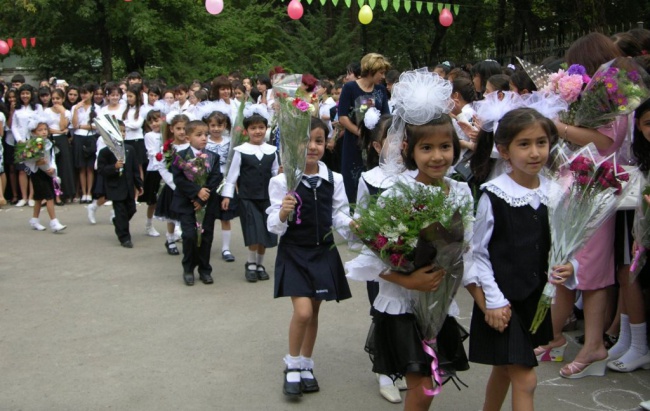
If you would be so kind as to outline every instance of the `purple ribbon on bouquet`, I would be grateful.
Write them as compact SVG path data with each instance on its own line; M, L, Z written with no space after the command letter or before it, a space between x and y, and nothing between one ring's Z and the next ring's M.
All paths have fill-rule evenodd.
M302 200L300 196L296 191L291 191L293 192L286 193L292 195L297 199L298 205L296 209L296 224L301 224L300 213L301 215L301 210Z
M56 196L60 196L64 193L63 192L61 189L61 187L57 180L57 178L53 178L53 185L54 191Z
M646 252L646 248L642 247L639 247L636 251L632 262L630 268L630 272L634 272L637 270L637 266L642 255Z
M431 340L423 340L422 345L425 352L432 357L431 370L433 379L437 386L432 390L423 387L424 394L428 396L433 396L437 395L441 392L442 386L442 382L439 371L437 355L430 345L436 343L436 338Z

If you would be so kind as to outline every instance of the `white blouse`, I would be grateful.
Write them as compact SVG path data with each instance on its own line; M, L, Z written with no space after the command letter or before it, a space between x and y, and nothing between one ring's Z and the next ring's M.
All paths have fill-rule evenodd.
M235 186L240 174L241 154L254 155L260 160L266 155L276 154L277 148L274 146L264 143L260 145L256 145L246 142L234 148L234 155L227 175L225 184L222 192L222 196L232 198L234 194ZM272 176L276 176L278 174L279 164L276 156L272 166Z
M372 307L379 311L393 315L412 313L411 302L416 296L417 292L380 278L380 274L390 267L364 246L361 254L352 260L345 263L348 278L360 281L379 281L379 292ZM456 181L445 177L444 182L449 186L449 194L448 199L456 204L472 207L473 203L470 187L465 183ZM464 228L464 241L468 244L468 248L463 256L464 276L472 269L473 261L471 244L473 232L473 224L471 220ZM402 173L398 181L412 185L423 184ZM391 196L400 194L392 188L388 188L381 196ZM433 190L440 190L440 187L426 186ZM453 314L450 307L450 314Z
M24 106L19 109L15 110L13 115L11 129L14 138L16 142L23 142L30 138L30 132L29 127L30 120L34 121L43 119L43 110L41 105L37 104L34 111L30 106Z
M267 228L269 232L282 236L286 231L288 226L288 222L282 222L279 217L283 199L287 194L286 174L282 173L272 178L269 184L269 196L271 205L267 208L266 213L268 214L267 223ZM334 186L334 191L332 197L332 227L338 231L345 239L349 239L351 233L349 228L349 224L351 220L349 206L343 182L343 178L341 174L333 172ZM321 185L323 180L329 180L328 168L324 163L319 161L318 164L318 176L320 177L317 186ZM304 179L300 182L311 189L311 185ZM312 177L317 175L304 175L308 177Z
M163 181L174 191L176 187L173 181L173 176L170 170L167 168L166 163L164 158L159 162L154 158L155 165L154 169L158 171L161 176ZM190 143L186 143L179 145L174 145L175 152L178 152L184 150L189 147L190 147Z
M87 109L83 106L73 106L71 111L73 118L76 111L77 113L78 126L91 124L89 122L90 111L91 113L93 105L96 113L99 115L100 107L91 102L92 105ZM96 134L96 130L88 130L78 128L80 129L73 129L72 132L76 135L87 136ZM74 125L71 126L74 127Z
M220 170L223 174L226 170L225 169L230 147L230 137L222 136L222 140L220 143L216 143L209 139L206 146L206 150L208 150L219 155Z
M55 130L61 130L60 126L61 114L54 112L50 106L43 111L43 117L47 124L50 130L54 129ZM63 113L68 122L68 126L65 127L62 131L66 131L71 122L72 118L71 112L66 109Z
M153 171L157 170L155 162L155 157L157 153L161 152L162 148L162 144L161 133L152 131L145 134L144 139L145 146L148 159L147 171Z
M127 115L123 121L125 125L126 134L125 136L125 140L132 141L136 140L140 140L144 139L143 126L148 110L144 107L146 106L141 106L136 120L135 116L136 108L132 107L128 108Z
M474 228L473 248L474 252L474 263L473 268L470 272L466 272L463 281L463 285L475 284L483 289L485 296L487 309L495 309L507 306L509 302L498 287L496 283L488 249L494 227L494 216L491 203L487 195L483 195L479 201ZM487 190L506 202L510 207L518 207L529 206L536 210L543 204L548 206L551 182L540 174L540 184L538 188L531 189L518 185L508 174L504 173L481 186L481 188ZM577 260L571 259L574 269L577 274L578 266Z

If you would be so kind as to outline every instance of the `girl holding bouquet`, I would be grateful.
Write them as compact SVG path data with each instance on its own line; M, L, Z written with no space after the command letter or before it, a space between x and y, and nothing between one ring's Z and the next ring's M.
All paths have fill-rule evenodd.
M390 175L404 167L417 172L415 178L403 174L398 178L401 184L395 185L384 192L380 198L402 197L400 190L418 189L424 186L434 194L441 193L445 196L444 203L451 209L472 209L473 200L468 184L446 178L448 170L460 156L460 144L449 115L453 104L450 98L453 86L447 81L425 70L404 72L393 89L393 97L396 102L392 125L382 153L384 172ZM370 352L373 362L373 372L394 378L406 377L407 391L404 410L428 410L440 384L439 375L434 375L438 386L433 391L432 366L433 358L423 346L424 335L413 310L412 303L417 297L416 291L427 292L435 291L442 284L445 271L428 263L407 275L390 269L387 263L375 255L365 252L345 265L349 278L362 281L378 281L379 290L374 302L374 329L366 348ZM468 221L464 226L464 241L470 241L472 234L472 224ZM402 160L402 148L405 136L407 146ZM449 306L449 301L443 301L445 314ZM469 258L469 250L461 258Z
M647 263L638 275L631 277L630 266L626 266L626 270L619 270L619 281L620 291L619 306L621 310L620 321L620 333L616 344L608 350L609 361L607 365L612 370L622 372L630 372L639 368L650 369L650 355L647 342L647 331L644 302L641 285L641 281L648 282L650 267ZM634 139L632 145L633 152L639 163L640 170L647 175L650 168L650 101L646 101L635 112L635 120ZM643 195L644 209L650 206L650 196ZM635 247L643 246L635 243Z
M532 109L522 108L510 111L502 117L493 138L479 139L477 152L489 156L490 148L495 143L500 154L511 170L482 185L483 194L479 200L473 240L474 266L463 282L475 300L471 321L469 359L474 362L494 365L487 385L483 411L499 411L512 384L512 410L533 411L533 396L537 383L534 368L537 364L534 352L536 346L547 343L552 337L551 321L548 316L535 335L529 332L540 296L547 281L547 264L550 247L550 235L547 209L549 181L539 174L548 159L550 146L558 131L553 122ZM561 284L573 273L573 264L569 264L553 267L554 274L551 278L554 283ZM489 150L480 150L485 143Z
M286 175L282 173L272 178L268 189L271 203L268 209L267 229L281 237L275 265L275 298L291 296L293 313L289 328L289 352L284 359L286 366L283 393L288 396L300 396L304 393L319 392L319 385L313 374L314 362L312 356L317 334L319 309L322 301L341 300L351 297L341 260L330 232L335 227L343 237L349 237L349 207L341 175L330 170L320 160L324 154L328 130L326 125L321 119L311 118L310 137L303 179L298 186L295 194L288 194ZM298 195L301 200L300 210L296 209ZM294 213L293 219L289 221L290 213Z
M29 124L31 120L39 119L44 111L40 105L35 103L36 100L33 89L30 85L24 84L18 89L15 110L12 116L11 125L11 129L13 137L16 143L28 140L30 136ZM33 193L33 188L27 172L28 170L24 163L18 163L15 168L18 172L18 180L22 199L15 206L20 207L27 205L34 206Z

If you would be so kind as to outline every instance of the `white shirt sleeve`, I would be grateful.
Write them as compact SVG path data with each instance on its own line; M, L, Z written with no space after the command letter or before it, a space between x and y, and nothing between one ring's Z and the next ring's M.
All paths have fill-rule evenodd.
M235 150L234 153L230 168L227 174L226 181L222 192L222 196L225 197L232 198L234 194L236 184L239 177L240 172L241 158L241 153ZM274 164L277 164L277 159L276 161ZM276 169L276 175L277 173L277 167Z
M161 151L160 138L159 133L150 132L145 135L144 140L147 154L149 161L153 161L154 156Z
M269 193L270 205L265 212L268 214L267 223L267 228L269 232L281 236L285 233L288 227L288 223L280 221L279 214L282 206L282 202L287 192L285 176L282 174L275 177L271 178L269 185Z
M332 224L334 229L336 229L339 234L347 240L351 240L352 234L349 225L351 221L349 204L345 190L343 178L340 174L333 174L334 178L334 189L332 201Z
M494 218L490 200L487 195L483 195L479 201L478 208L474 225L474 233L472 243L473 257L472 255L473 263L470 269L465 272L463 283L466 286L473 283L481 287L485 295L487 309L494 309L503 307L509 304L509 302L500 290L496 282L488 250L488 246L493 232L494 224Z

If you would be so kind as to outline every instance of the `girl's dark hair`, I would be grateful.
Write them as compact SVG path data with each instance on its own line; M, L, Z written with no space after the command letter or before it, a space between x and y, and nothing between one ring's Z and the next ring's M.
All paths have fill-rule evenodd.
M487 80L492 76L498 74L502 74L502 69L499 63L493 60L486 60L478 63L471 67L471 73L472 77L478 76L481 80L481 88L480 93L484 93Z
M442 114L441 117L432 120L427 123L420 125L415 125L407 124L405 132L406 136L407 146L404 157L404 163L407 169L412 170L417 170L417 165L413 157L414 151L418 141L425 137L432 135L434 132L431 128L438 127L446 127L452 138L453 150L454 152L452 165L456 163L459 158L461 150L459 139L455 130L450 116L446 114Z
M78 86L74 85L69 85L66 89L65 91L65 95L64 106L66 109L71 110L73 105L79 102L80 96L80 89ZM77 95L77 99L78 100L73 103L69 100L68 95L68 93L72 90L73 90L77 91L78 97Z
M311 120L310 127L310 131L312 131L316 129L321 129L324 131L326 139L330 131L329 130L327 124L322 120L320 118L314 117L312 115Z
M36 98L34 90L32 86L28 84L22 84L18 89L16 93L16 104L15 106L16 110L21 109L24 105L20 96L23 91L29 91L31 96L28 105L32 110L36 110Z
M496 133L481 130L477 138L478 142L472 158L470 162L470 166L477 183L480 184L486 180L492 168L492 162L490 157L494 144L508 147L518 134L534 125L540 125L548 137L551 145L555 143L558 133L557 129L553 121L545 117L534 109L528 108L519 108L506 113L499 123Z
M150 110L147 114L145 119L144 128L144 132L149 132L153 131L151 128L150 123L154 121L156 119L160 119L162 116L160 111L158 110Z
M161 90L160 86L156 85L157 84L153 84L149 87L148 91L148 95L150 93L152 93L156 95L160 98L162 97Z
M192 120L187 123L186 124L185 129L188 136L195 130L200 127L205 127L207 130L207 126L206 123L201 120Z
M267 90L272 88L272 86L271 81L269 77L265 75L259 75L257 79L257 82L264 84L267 88Z
M138 120L139 116L139 111L143 104L142 91L141 85L136 83L132 85L127 88L127 93L133 93L135 96L135 102L134 106L129 106L128 103L122 115L122 120L125 120L127 118L128 112L131 107L135 107L134 119Z
M361 75L361 67L360 62L351 62L346 68L346 73L352 73L358 79Z
M208 94L205 90L201 89L194 92L194 96L201 102L206 101L208 98Z
M247 91L245 86L242 83L238 82L234 82L233 85L233 94L235 90L238 90L241 91L245 96Z
M46 108L46 107L42 102L40 98L43 96L47 96L47 95L51 96L51 91L49 87L42 87L38 89L38 91L39 103L44 107L42 108ZM51 107L52 105L51 101L50 100L48 107Z
M628 31L632 36L638 40L642 48L641 52L643 55L643 52L650 53L650 30L641 28L635 28Z
M63 90L57 88L57 89L52 90L51 93L52 96L57 95L65 102L66 94Z
M98 86L94 83L84 83L79 89L79 93L91 93L90 106L90 110L88 120L88 124L92 124L92 121L97 117L96 108L95 104L93 100L94 93Z
M499 91L503 92L506 91L510 91L510 77L506 75L502 74L496 74L498 75L493 75L489 77L487 81L495 88L495 91Z
M383 147L383 143L387 136L388 130L392 124L393 115L387 114L383 114L374 128L375 129L369 130L362 121L362 123L360 128L361 142L363 146L362 149L366 151L367 155L366 158L367 168L370 169L379 165L379 155L373 146L373 142L379 142Z
M118 84L114 83L108 83L106 87L104 93L105 93L105 97L107 97L111 94L116 91L117 93L121 95L122 93L121 89L120 89Z
M510 80L515 86L521 95L521 90L526 90L529 92L537 91L537 88L532 80L526 73L524 70L517 70L510 76Z
M266 127L268 127L268 120L264 117L256 113L249 117L245 117L243 121L243 123L244 129L248 129L248 127L254 124L258 123L262 123Z
M209 97L211 101L216 101L220 99L219 90L222 88L226 88L230 89L232 95L233 91L233 86L231 81L227 77L222 75L217 77L213 79L211 84Z
M175 87L174 87L173 91L174 95L182 91L182 92L187 93L189 92L189 87L185 84L180 84Z
M183 121L186 125L190 121L188 117L187 116L183 114L179 114L179 115L174 116L170 123L168 125L165 129L165 141L172 139L173 141L174 136L172 132L172 128L177 124Z
M618 57L624 57L623 53L610 38L600 33L592 32L574 41L570 48L565 52L565 60L568 66L575 64L579 64L585 67L586 71L589 76L593 76L599 67L603 64Z
M468 71L464 70L460 67L456 67L452 69L451 70L447 76L447 80L453 81L457 79L463 78L467 79L471 81L472 80L470 75Z
M644 172L650 171L650 143L641 132L638 126L635 124L633 136L632 149L633 153L637 160L640 170ZM641 117L650 110L650 100L647 100L637 108L635 112L635 117L636 121L640 121Z
M471 79L459 77L453 80L453 93L458 92L466 103L471 103L477 100L476 92L473 83Z
M611 36L611 39L621 51L625 56L631 57L635 57L642 54L642 50L643 48L639 39L634 36L628 32L621 32L623 33L618 33Z
M444 64L439 64L434 67L434 69L440 68L441 69L442 69L446 77L447 74L448 75L452 68L451 66Z
M220 111L214 111L211 113L204 119L205 123L209 125L210 122L214 120L215 121L219 124L225 124L226 128L226 129L229 133L232 127L232 126L230 117L224 113Z

